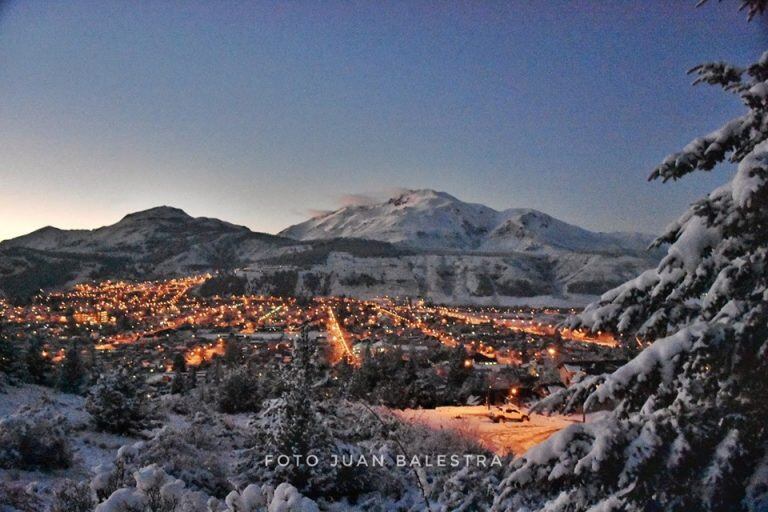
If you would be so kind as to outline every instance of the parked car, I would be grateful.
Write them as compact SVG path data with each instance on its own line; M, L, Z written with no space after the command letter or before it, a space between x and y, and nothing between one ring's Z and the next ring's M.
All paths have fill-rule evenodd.
M494 423L517 422L531 421L528 415L523 413L518 409L509 405L505 405L503 406L495 406L491 408L488 414L489 417Z

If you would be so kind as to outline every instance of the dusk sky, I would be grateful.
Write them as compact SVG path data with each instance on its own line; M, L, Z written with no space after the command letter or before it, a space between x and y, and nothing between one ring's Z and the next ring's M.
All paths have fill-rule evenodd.
M687 204L727 180L729 172L700 173L673 184L646 183L647 174L664 156L744 110L735 98L708 86L691 87L686 70L700 62L719 59L747 65L768 48L765 19L748 23L731 0L695 8L696 1L592 2L194 2L26 1L0 3L0 240L48 225L66 228L96 227L116 222L126 213L163 204L184 208L190 215L216 217L270 233L306 219L310 211L336 208L347 194L384 195L396 188L432 188L496 208L531 207L590 229L657 231L684 211Z

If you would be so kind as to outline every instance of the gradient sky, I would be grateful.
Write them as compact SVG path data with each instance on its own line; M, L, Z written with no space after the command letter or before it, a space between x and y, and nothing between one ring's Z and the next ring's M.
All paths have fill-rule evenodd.
M163 204L181 207L192 215L217 217L271 233L305 219L311 210L335 208L347 193L381 194L396 187L437 189L497 208L532 207L592 229L657 231L682 212L688 203L728 179L727 170L664 185L644 181L654 164L689 141L743 111L735 98L706 87L692 88L685 70L700 62L720 59L747 65L768 47L765 18L748 24L734 1L711 2L697 10L692 1L538 2L300 2L38 1L5 1L0 11L0 240L50 224L60 227L94 227L118 221L125 213Z

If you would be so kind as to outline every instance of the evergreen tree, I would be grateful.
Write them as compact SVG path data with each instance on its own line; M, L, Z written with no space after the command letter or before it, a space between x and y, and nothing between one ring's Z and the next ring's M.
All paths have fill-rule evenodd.
M0 389L2 389L3 381L13 385L28 381L29 377L25 360L23 356L24 352L19 343L15 342L9 338L0 338Z
M275 364L270 364L264 367L260 367L258 370L259 383L260 391L264 399L271 398L276 398L281 396L285 390L283 380L283 368L282 368Z
M133 328L126 314L119 311L115 311L114 314L116 318L116 331L120 332L125 331L132 330Z
M269 443L276 454L284 454L290 457L298 456L300 461L307 461L310 456L316 457L319 463L313 467L305 462L279 467L275 470L279 477L291 483L304 492L313 495L332 490L336 469L330 466L333 447L331 436L317 411L317 378L320 373L318 365L316 345L309 340L307 327L294 342L292 363L284 369L282 376L284 392L274 412L274 422L269 435Z
M43 350L41 342L35 338L30 341L26 351L25 358L28 374L31 382L42 385L48 384L51 370L51 362L43 354Z
M91 415L97 428L109 432L121 434L135 432L146 426L148 418L142 387L136 375L130 375L124 371L107 373L101 376L96 385L91 388L85 405L86 409Z
M4 331L2 324L0 324L0 373L8 374L12 364L15 354L9 338Z
M81 393L83 386L86 379L86 371L81 358L79 346L77 342L73 342L65 354L63 362L61 363L58 380L58 387L63 391L69 393Z
M478 372L473 372L464 382L458 396L465 403L467 403L471 396L473 401L478 403L487 393L487 389L486 378Z
M258 380L245 368L241 368L228 374L219 387L218 392L217 403L218 409L222 412L231 414L245 412L255 412L259 410L261 405L261 394Z
M186 365L186 361L183 353L175 353L173 361L172 366L173 372L186 372L187 368Z
M768 510L768 429L764 428L768 409L768 257L768 52L746 69L719 62L695 67L696 82L716 85L737 96L747 108L747 112L667 158L651 173L651 179L675 180L697 171L709 171L727 158L739 165L731 181L697 202L656 241L669 244L666 257L653 269L609 292L570 322L570 327L607 330L651 343L630 362L610 375L588 378L538 404L541 410L609 409L609 414L593 422L572 425L516 460L495 504L497 511L526 507L533 510L698 510L709 511Z
M185 386L186 380L183 373L180 371L175 371L171 383L170 390L171 394L182 394L185 390Z
M369 367L373 372L373 376L369 380L371 387L369 391L369 400L389 407L402 408L416 406L415 400L418 377L417 367L412 360L403 361L403 353L399 349L378 355L372 359L372 363Z
M226 342L224 356L225 363L229 366L233 366L241 361L241 347L239 342L236 337L230 336Z
M294 381L293 374L299 374L300 378L304 380L308 392L314 395L317 391L328 379L329 369L321 357L317 343L309 338L309 326L305 325L301 333L294 341L292 353L292 363L287 368L287 372L283 373L283 381Z
M193 367L188 371L188 376L186 388L190 390L195 389L197 386L197 368Z
M343 359L333 366L333 375L337 383L342 389L348 386L355 372L355 369L351 363L345 358Z
M360 366L352 373L347 385L346 390L352 397L360 399L366 399L375 388L379 379L379 374L378 363L370 351L370 347L366 347L361 360Z
M451 354L449 360L448 372L446 378L446 382L450 393L458 400L458 392L466 380L472 373L472 368L467 365L468 355L463 345L460 342L454 349Z
M213 382L213 384L217 386L220 384L223 374L221 359L219 357L215 357L212 363L207 370L207 375L206 382Z

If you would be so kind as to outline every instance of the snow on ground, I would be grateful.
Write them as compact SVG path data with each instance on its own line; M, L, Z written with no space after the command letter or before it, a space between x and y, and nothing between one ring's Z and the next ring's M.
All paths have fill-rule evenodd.
M21 407L34 404L41 401L50 400L56 405L57 411L66 416L70 422L79 423L87 419L88 415L83 409L84 401L82 396L60 393L46 387L30 385L22 386L7 386L0 394L0 418L7 416L15 412Z
M0 419L5 418L24 407L42 403L50 403L58 413L65 416L71 427L71 444L73 452L73 464L71 468L49 472L0 469L0 482L30 483L35 481L42 488L50 487L56 480L64 478L76 479L84 479L90 476L94 467L113 460L117 451L122 445L136 442L139 439L92 431L89 427L90 416L84 409L85 399L81 396L57 392L49 388L32 385L8 386L0 395Z
M488 417L489 410L485 405L477 406L447 406L434 409L418 409L392 410L394 414L405 420L423 425L436 430L449 429L477 441L490 450L501 455L511 453L519 456L533 446L545 440L553 434L571 424L580 421L580 416L545 416L537 414L530 414L530 421L495 423ZM525 414L529 414L526 408L517 408Z

